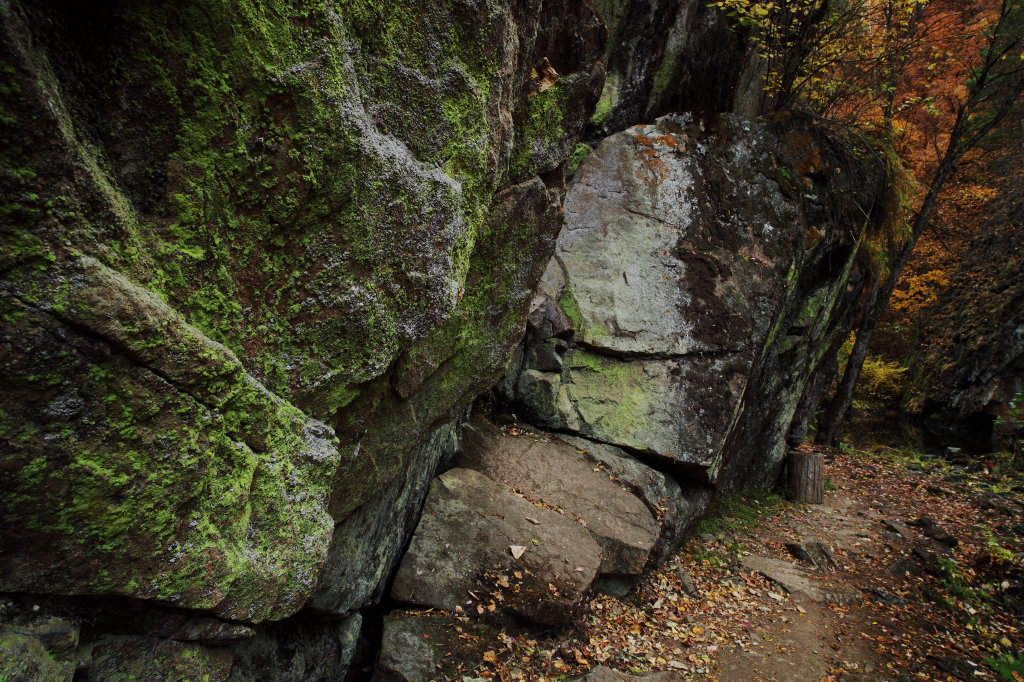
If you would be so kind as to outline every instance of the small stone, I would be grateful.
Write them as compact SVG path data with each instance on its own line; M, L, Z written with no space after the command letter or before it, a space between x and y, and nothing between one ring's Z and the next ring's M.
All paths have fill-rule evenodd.
M914 576L918 576L922 574L922 570L919 563L908 558L902 558L890 564L886 569L889 573L895 576L902 576L907 575Z

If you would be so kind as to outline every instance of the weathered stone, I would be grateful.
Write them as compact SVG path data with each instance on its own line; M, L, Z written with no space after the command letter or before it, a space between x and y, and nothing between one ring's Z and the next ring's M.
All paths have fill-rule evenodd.
M531 308L528 318L528 329L534 338L540 340L555 338L571 337L574 332L572 321L555 301L548 294L540 293L531 301ZM549 265L548 270L552 270L553 266ZM553 262L557 268L557 263Z
M723 446L739 394L741 367L729 359L714 358L689 361L653 359L649 360L624 360L573 348L564 355L565 369L555 404L558 414L556 422L587 437L703 468L713 468ZM724 377L723 381L707 382L709 376ZM692 405L690 409L677 409L682 405Z
M817 570L827 572L834 572L839 568L832 551L827 545L819 541L811 542L789 542L785 543L786 548L794 558L809 563Z
M857 166L837 155L822 131L805 124L756 122L733 116L682 115L669 116L606 138L584 161L565 196L566 223L537 297L555 299L572 320L575 333L557 381L545 375L543 392L528 383L516 397L522 411L541 426L574 433L663 459L667 465L695 480L718 482L726 462L737 462L725 474L729 484L773 482L780 468L790 427L803 419L816 398L808 396L800 416L796 413L806 390L820 397L810 380L827 349L839 338L856 297L856 288L848 290L859 223L852 220L854 197L870 188L858 183Z
M694 581L691 575L681 567L676 567L674 572L680 584L680 587L685 594L694 598L698 598L702 596L701 591Z
M874 601L881 603L899 606L905 605L909 602L905 599L886 590L879 588L870 588L868 591Z
M271 680L283 682L330 681L344 680L353 658L362 625L362 617L357 613L343 620L330 622L291 619L278 623L269 623L261 626L256 637L234 647L234 659L229 679L233 682L248 682L252 680Z
M41 682L71 682L75 672L75 666L68 656L55 655L46 647L41 639L33 633L22 632L19 628L13 628L6 625L0 625L0 679L11 680L29 680Z
M232 668L232 651L227 648L209 648L198 644L136 636L107 636L91 645L91 658L84 670L83 679L93 682L116 682L147 679L174 680L208 680L212 682L222 682L227 680Z
M826 583L815 581L808 572L793 563L767 557L749 555L742 558L742 565L748 569L760 573L791 595L794 599L837 604L849 604L859 600L858 595L842 588L832 588Z
M0 125L0 191L5 209L1 269L0 430L7 485L1 498L0 589L56 594L127 595L252 622L285 617L301 608L317 585L334 525L366 506L405 471L417 444L495 382L522 334L530 300L561 223L562 167L590 117L604 77L605 26L584 0L471 3L402 1L368 9L348 4L299 8L273 0L248 13L189 0L176 6L114 3L83 14L70 6L17 1L0 5L0 88L6 93ZM542 90L528 86L543 59L559 77ZM379 583L373 574L346 599L356 604Z
M63 618L51 615L27 615L2 625L9 631L33 637L39 640L45 649L57 660L69 661L74 659L74 654L79 642L80 632L80 627L79 623Z
M919 576L926 571L919 561L907 558L897 559L888 565L886 569L893 576L900 578L907 576Z
M208 646L226 646L240 643L256 636L256 629L245 624L201 615L191 615L186 611L168 611L156 609L149 609L142 615L137 614L133 615L123 614L119 623L115 624L108 613L105 619L101 611L89 615L89 620L102 628L114 627L123 631L139 630L145 635L182 641L193 641Z
M648 122L663 114L673 111L736 111L753 114L758 112L762 96L756 51L749 51L741 33L732 29L724 13L699 0L646 0L642 1L597 0L594 4L609 26L608 58L609 72L593 121L594 132L601 134L616 132L635 124Z
M706 509L712 497L712 489L706 486L689 483L681 485L672 478L646 465L619 448L583 438L560 434L559 438L568 443L602 466L620 482L631 488L635 494L643 500L660 523L660 536L652 556L653 563L660 563L677 551L686 533L696 522Z
M644 569L659 533L659 525L644 503L586 460L584 456L562 441L522 428L500 429L481 418L469 424L460 465L477 471L516 490L527 498L559 509L572 519L580 519L602 549L601 575L636 576Z
M925 517L921 517L910 522L911 524L920 528L923 535L939 544L951 548L955 547L959 544L959 540L941 527L932 519Z
M448 610L464 606L469 613L488 612L486 607L493 603L496 617L510 615L537 623L559 626L566 624L576 606L594 581L601 563L601 549L583 526L568 516L536 506L479 472L458 468L441 475L432 483L419 525L393 583L392 597L399 601ZM511 587L502 589L496 582L503 578ZM523 550L519 558L513 557L513 546ZM498 600L490 594L501 590L504 600ZM513 577L514 570L522 573L522 579Z
M299 609L327 552L331 523L326 511L327 493L340 457L337 441L328 428L273 394L246 372L237 356L189 324L157 296L94 259L83 256L6 282L8 312L20 315L18 328L3 327L0 343L20 350L5 355L6 378L14 380L46 357L53 372L78 379L50 382L3 412L2 418L18 432L42 427L42 437L26 441L6 460L20 469L0 502L6 526L0 588L11 591L111 592L155 598L185 606L212 609L232 618L254 620ZM51 292L48 277L69 285Z
M560 372L562 368L563 363L554 340L550 339L542 343L531 345L528 350L526 362L526 368L544 372Z
M182 626L171 635L172 640L193 641L209 646L225 646L235 644L252 638L257 634L253 628L240 623L235 623L213 618L193 617L186 620Z
M382 641L372 678L373 682L426 682L443 679L460 679L462 670L480 665L485 651L498 649L498 633L481 623L464 623L442 615L425 614L390 615L384 618Z
M983 222L967 236L964 257L948 264L948 281L921 313L921 343L910 355L906 387L901 403L912 412L941 419L945 428L955 424L976 437L978 445L1011 449L1022 436L1021 421L1008 418L992 427L992 416L1007 415L1012 401L1024 391L1024 276L1024 228L1020 219L1021 209L1014 191L1003 191L1003 198L987 205ZM959 448L948 447L946 453L963 462L969 458Z
M1020 507L1020 500L1008 499L1000 495L993 493L986 493L977 496L977 504L982 509L995 511L1005 516L1012 517L1015 515L1016 511L1015 507Z
M338 614L343 614L378 601L404 550L414 529L430 483L443 459L454 457L460 446L460 418L435 430L412 454L401 476L386 487L383 492L361 507L336 527L327 561L320 574L319 584L308 605L315 610Z
M912 531L908 527L901 523L896 521L887 520L883 522L883 526L895 533L905 540L910 541L916 540Z
M550 428L562 428L566 426L564 413L559 402L565 400L561 387L561 374L530 369L524 369L518 374L514 395L521 406L522 417L530 422L543 424Z

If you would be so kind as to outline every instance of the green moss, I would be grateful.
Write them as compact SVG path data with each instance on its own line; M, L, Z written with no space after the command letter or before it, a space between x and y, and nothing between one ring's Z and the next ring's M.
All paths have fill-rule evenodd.
M646 432L651 428L651 414L652 400L642 362L623 361L580 350L572 350L565 355L564 361L569 373L570 390L580 412L593 427L597 433L614 436L618 441L641 449L647 447L645 441Z
M45 648L38 638L0 626L0 680L32 680L36 682L63 682L69 678L75 667L68 663L58 662Z
M213 608L227 598L247 617L260 619L296 608L289 593L311 589L310 579L326 551L331 525L323 510L338 454L327 441L318 459L311 457L306 415L256 385L226 351L210 343L146 293L96 263L71 277L79 288L63 293L66 312L82 327L93 327L130 350L140 365L118 362L97 365L86 355L48 346L15 350L19 338L36 338L53 323L43 314L28 315L1 340L14 358L25 356L74 381L72 394L46 377L21 374L17 385L38 401L2 412L4 439L22 442L12 473L11 497L5 500L4 517L33 531L85 565L105 565L88 589L145 596L202 608ZM127 304L136 314L91 320L93 298ZM76 413L46 415L46 402L78 405ZM44 309L48 302L31 298L34 287L22 279L25 300ZM63 451L41 447L59 431ZM12 379L19 374L17 366L7 367ZM39 497L40 488L52 491Z
M601 129L605 124L609 116L618 103L620 77L615 73L609 73L607 77L600 97L591 120L592 125L596 128Z
M562 310L570 320L575 328L579 330L582 325L583 319L571 285L567 285L563 289L560 295L558 303Z
M578 143L573 152L568 159L566 169L566 174L570 177L574 175L584 160L593 150L591 146L584 143Z
M732 536L750 533L764 521L779 515L787 505L785 498L779 494L757 489L752 489L741 492L726 494L715 499L704 516L694 529L694 534L724 534Z
M540 167L546 160L551 147L562 143L565 139L564 124L568 91L557 83L528 99L521 125L517 129L517 151L511 162L511 172L514 177L528 177L544 169Z

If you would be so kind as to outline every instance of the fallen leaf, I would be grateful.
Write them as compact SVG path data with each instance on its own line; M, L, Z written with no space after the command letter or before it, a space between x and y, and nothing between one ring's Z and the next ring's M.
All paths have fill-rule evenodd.
M529 517L525 517L527 521L528 521L535 525L540 525L541 522L533 518Z
M513 558L518 559L523 555L526 550L525 546L514 545L509 547Z
M483 660L488 663L493 664L497 664L498 662L497 656L495 651L490 650L483 653Z

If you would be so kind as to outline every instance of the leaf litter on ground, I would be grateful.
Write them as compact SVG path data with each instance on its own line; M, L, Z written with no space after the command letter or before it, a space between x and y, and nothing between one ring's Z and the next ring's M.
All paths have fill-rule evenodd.
M818 680L1021 680L1018 672L998 673L1000 663L1024 660L1019 594L1024 573L1022 530L1024 511L1020 489L992 503L991 482L956 468L909 463L891 451L829 452L825 467L832 489L826 494L864 524L857 535L834 549L840 570L829 575L863 596L851 604L828 604L830 647L812 650L829 668ZM829 518L833 508L790 504L780 507L768 505L757 523L719 524L718 535L691 538L670 562L648 575L624 598L596 594L582 608L575 629L561 634L503 634L468 678L545 681L571 679L599 664L626 672L675 671L686 679L719 680L718 659L724 652L771 650L777 660L802 653L772 639L807 614L807 609L766 578L741 566L739 558L748 553L795 562L784 545L798 538L812 522L826 533L840 525ZM953 548L926 537L920 522L928 521L958 540ZM908 539L890 530L893 523L909 528ZM780 679L767 669L753 679Z

